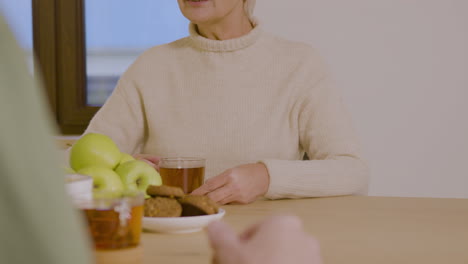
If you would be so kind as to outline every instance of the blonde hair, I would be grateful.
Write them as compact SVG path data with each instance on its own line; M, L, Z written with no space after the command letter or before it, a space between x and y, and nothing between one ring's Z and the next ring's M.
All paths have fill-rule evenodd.
M250 20L251 19L253 18L253 11L255 6L256 0L244 0L244 8Z

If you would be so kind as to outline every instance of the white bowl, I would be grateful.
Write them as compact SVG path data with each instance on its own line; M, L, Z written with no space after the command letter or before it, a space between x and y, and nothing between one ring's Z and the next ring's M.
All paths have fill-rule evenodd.
M210 222L221 219L225 214L225 209L220 208L217 214L197 216L183 217L144 217L143 220L142 225L145 230L150 231L164 233L190 233L199 231L206 227Z
M66 180L65 186L67 194L74 200L92 200L93 181L92 177L84 175L76 174L69 174L65 176L65 182Z

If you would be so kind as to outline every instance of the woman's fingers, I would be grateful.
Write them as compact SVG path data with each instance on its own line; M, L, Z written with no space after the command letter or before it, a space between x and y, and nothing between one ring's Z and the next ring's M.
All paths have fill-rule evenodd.
M142 160L143 159L151 162L156 165L158 165L161 158L157 156L148 154L135 154L134 157L136 159Z
M225 174L226 173L223 173L206 181L203 185L198 188L191 193L193 195L205 195L221 187L227 183L228 179Z
M136 154L132 156L135 158L135 159L143 161L155 168L158 172L159 170L159 166L158 166L160 158L160 157L152 155L146 154Z
M228 184L208 193L207 196L216 203L221 205L226 204L233 201L234 199L234 195L235 195L232 189Z

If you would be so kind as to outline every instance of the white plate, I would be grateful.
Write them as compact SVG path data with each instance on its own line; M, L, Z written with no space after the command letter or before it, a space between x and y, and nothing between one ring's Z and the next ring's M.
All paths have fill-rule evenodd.
M225 210L220 207L217 214L197 216L183 217L144 217L142 224L144 230L163 233L187 233L196 232L201 230L209 224L210 222L221 219L225 214Z

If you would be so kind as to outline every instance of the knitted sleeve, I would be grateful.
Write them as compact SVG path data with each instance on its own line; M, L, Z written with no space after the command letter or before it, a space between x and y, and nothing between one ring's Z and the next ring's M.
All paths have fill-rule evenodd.
M88 127L83 135L91 132L104 134L112 138L116 143L122 152L134 154L140 151L145 139L145 130L146 124L144 110L140 94L135 83L124 75L119 81L117 86L105 103L92 119Z
M315 197L345 195L367 192L368 168L361 155L360 147L351 122L351 118L344 105L338 92L332 85L328 75L324 73L306 80L307 86L298 98L296 107L299 130L300 146L308 155L311 160L262 160L269 172L270 178L270 185L266 197L271 199L286 198Z

